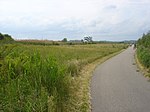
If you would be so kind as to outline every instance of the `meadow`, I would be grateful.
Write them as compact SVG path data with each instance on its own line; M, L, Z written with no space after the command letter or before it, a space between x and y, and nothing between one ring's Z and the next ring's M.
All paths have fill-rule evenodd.
M2 44L0 47L0 111L15 112L21 111L38 112L68 112L87 111L89 104L85 104L83 100L78 92L80 87L84 85L79 85L78 80L82 74L80 72L83 68L89 64L109 55L114 54L112 53L118 52L127 47L127 45L121 44L98 44L76 45L67 45L51 46L23 44L17 44ZM80 99L82 101L77 101Z

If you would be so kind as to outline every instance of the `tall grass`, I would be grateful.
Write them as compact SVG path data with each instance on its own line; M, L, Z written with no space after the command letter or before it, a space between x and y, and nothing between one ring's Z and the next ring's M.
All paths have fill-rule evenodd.
M95 45L61 46L50 46L18 45L13 44L11 45L2 45L0 48L0 111L31 111L35 112L40 111L61 112L65 112L71 110L67 108L73 108L74 112L79 109L75 107L69 107L69 105L73 106L74 104L73 97L72 93L76 94L75 83L74 85L76 79L79 75L80 70L86 65L98 59L123 49L124 45Z
M46 111L50 108L54 108L55 107L49 107L48 103L49 98L53 97L52 101L57 106L56 109L58 109L62 110L63 108L63 104L66 100L67 102L69 87L68 89L69 83L69 79L68 79L65 71L65 67L61 66L58 66L57 60L55 58L51 57L45 58L47 59L42 59L42 58L38 52L36 51L29 52L24 49L18 47L14 49L13 48L13 52L10 52L2 58L5 58L2 66L1 67L0 82L1 86L0 93L0 97L1 101L0 102L0 106L1 110L6 111L28 111L26 110L33 111ZM6 51L4 51L0 54L2 54Z

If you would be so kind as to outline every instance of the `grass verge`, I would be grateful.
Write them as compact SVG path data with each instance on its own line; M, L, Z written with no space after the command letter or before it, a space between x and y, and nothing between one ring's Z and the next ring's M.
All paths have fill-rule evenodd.
M67 46L53 46L29 45L14 44L10 45L4 45L0 47L0 107L0 111L34 111L39 112L37 111L54 112L85 112L90 111L90 80L94 69L98 64L103 62L109 58L114 55L113 53L120 51L124 49L125 45L119 44L114 45L110 44L89 45Z
M75 107L79 109L76 109L80 112L91 112L91 96L90 92L91 78L93 74L93 72L97 66L101 64L112 57L115 56L124 51L125 50L121 50L121 51L111 54L102 58L98 59L93 62L89 64L84 67L83 68L81 71L79 76L75 81L77 89L76 92L77 90L75 97L76 95L75 99L76 105Z
M150 73L148 68L144 67L145 66L141 63L140 62L137 56L137 51L135 54L135 59L138 67L144 76L145 77L149 79L150 79Z

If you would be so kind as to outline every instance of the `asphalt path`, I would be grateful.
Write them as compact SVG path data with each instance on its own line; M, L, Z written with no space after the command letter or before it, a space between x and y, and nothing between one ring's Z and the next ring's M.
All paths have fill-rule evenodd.
M142 74L138 69L135 63L134 55L135 53L135 49L134 51L132 47L129 47L128 49L116 56L108 60L102 64L97 67L93 75L91 82L91 94L92 112L150 112L150 83Z

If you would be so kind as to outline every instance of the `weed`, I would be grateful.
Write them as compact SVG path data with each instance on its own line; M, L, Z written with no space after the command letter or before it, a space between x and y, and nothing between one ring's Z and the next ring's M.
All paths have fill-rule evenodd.
M81 104L76 107L76 101L74 97L79 97L76 90L78 90L77 87L83 86L78 84L77 78L78 80L80 70L86 65L96 60L118 51L122 49L123 44L116 44L112 46L111 44L82 45L70 46L67 45L63 46L54 46L32 45L10 44L0 46L0 110L5 111L31 111L35 112L40 111L62 112L71 111L83 110L86 112L87 104Z

